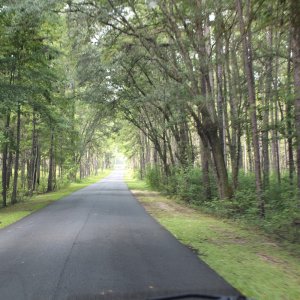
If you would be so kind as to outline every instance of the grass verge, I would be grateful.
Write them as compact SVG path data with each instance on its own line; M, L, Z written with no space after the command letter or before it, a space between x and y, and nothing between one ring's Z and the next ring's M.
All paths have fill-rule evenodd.
M51 203L60 199L76 191L96 182L109 175L110 170L106 170L95 176L91 176L82 180L78 182L74 182L65 187L64 187L57 191L49 193L43 194L35 195L29 199L18 203L12 206L0 209L0 229L5 227L44 207Z
M203 213L197 209L191 208L187 204L163 196L157 192L151 191L144 181L137 180L127 175L126 180L128 186L150 214L156 219L180 241L197 252L198 256L202 259L231 284L247 296L259 300L293 300L300 299L300 251L299 246L292 245L288 247L280 244L259 230L248 228L241 224L228 220L220 219Z

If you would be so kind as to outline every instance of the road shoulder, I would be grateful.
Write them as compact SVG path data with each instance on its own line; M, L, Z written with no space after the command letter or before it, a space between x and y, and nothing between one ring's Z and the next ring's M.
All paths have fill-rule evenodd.
M136 180L130 180L126 179L127 183L133 194L151 215L181 242L193 250L203 260L226 280L247 296L257 299L300 299L300 261L299 256L291 252L261 232L246 228L241 224L218 218L202 213L198 210L194 209L183 203L163 196L157 192L148 190L145 184Z
M99 181L109 175L112 170L105 170L96 176L91 176L84 179L78 182L74 182L54 192L46 193L35 195L28 199L19 202L14 205L10 205L4 208L0 208L0 229L4 228L20 220L36 211L40 210L48 205L69 195L76 191L86 187L90 185Z

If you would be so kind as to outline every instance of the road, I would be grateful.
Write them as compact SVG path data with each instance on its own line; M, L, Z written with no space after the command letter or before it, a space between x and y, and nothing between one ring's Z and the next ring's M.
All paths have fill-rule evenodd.
M80 190L0 231L0 299L103 299L102 295L109 295L109 300L126 294L127 299L145 299L145 295L159 295L189 292L199 292L211 294L224 294L237 295L238 292L213 271L190 250L179 242L150 216L131 194L123 180L123 170L114 170L112 174L100 182Z

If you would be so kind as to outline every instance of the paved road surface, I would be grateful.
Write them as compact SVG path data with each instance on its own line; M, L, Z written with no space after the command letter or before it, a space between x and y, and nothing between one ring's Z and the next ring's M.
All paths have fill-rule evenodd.
M127 299L133 299L134 293L140 299L149 294L180 293L186 291L196 291L206 293L237 295L236 291L187 248L181 244L155 221L134 198L123 181L123 170L116 170L104 180L74 193L60 201L54 203L43 209L0 231L0 299L14 300L27 299L103 299L102 294L110 295L130 293Z

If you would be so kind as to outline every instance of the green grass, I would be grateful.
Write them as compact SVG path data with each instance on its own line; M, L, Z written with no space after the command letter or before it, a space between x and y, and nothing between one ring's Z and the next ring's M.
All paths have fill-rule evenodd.
M196 251L200 257L229 282L247 296L259 300L292 300L300 299L300 252L299 245L283 245L272 239L261 231L245 227L244 225L231 221L221 219L202 213L198 210L192 208L181 202L169 199L157 193L147 192L147 185L141 181L127 178L127 182L130 189L139 191L133 191L149 212L168 230L180 241Z
M134 171L130 170L126 173L125 178L125 180L129 188L129 189L134 190L143 190L141 191L151 190L151 189L144 180L141 180L135 177L133 172Z
M53 202L58 200L74 192L98 181L107 176L110 172L110 170L105 170L98 175L89 177L84 179L79 182L75 182L68 185L69 186L64 187L57 191L49 193L43 194L35 195L29 199L18 203L12 206L0 209L0 228L3 228L9 225L42 208Z

